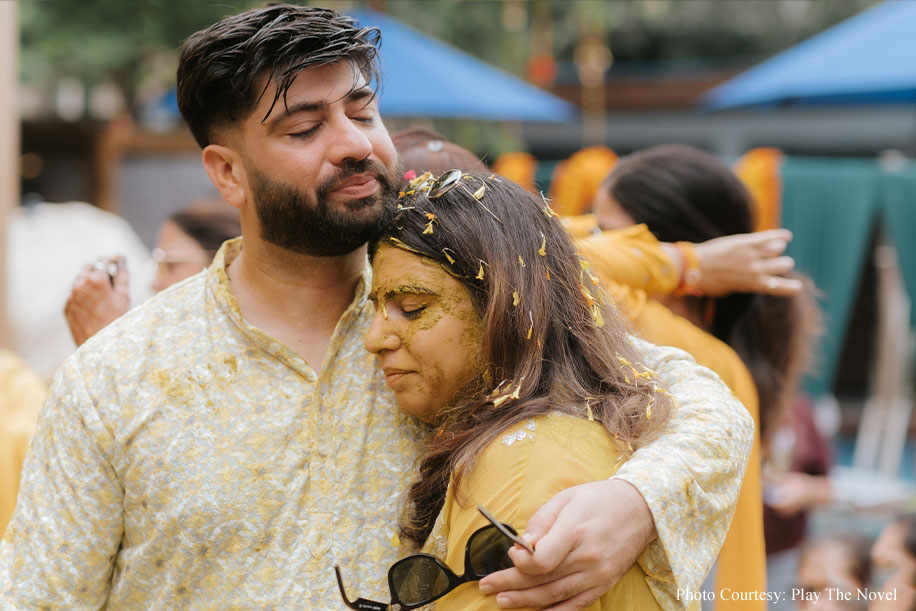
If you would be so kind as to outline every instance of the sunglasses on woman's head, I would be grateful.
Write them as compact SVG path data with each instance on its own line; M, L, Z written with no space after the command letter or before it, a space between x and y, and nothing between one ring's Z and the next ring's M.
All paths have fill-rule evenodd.
M478 580L492 573L513 566L507 552L516 542L533 552L533 548L519 536L511 526L494 520L492 516L482 508L477 508L492 523L473 532L468 539L465 552L465 574L459 577L441 560L429 554L415 554L399 560L389 569L388 577L391 602L387 604L361 598L351 601L346 594L339 567L335 564L335 573L342 597L346 605L351 609L371 611L386 611L395 608L405 611L426 605L445 595L464 583Z

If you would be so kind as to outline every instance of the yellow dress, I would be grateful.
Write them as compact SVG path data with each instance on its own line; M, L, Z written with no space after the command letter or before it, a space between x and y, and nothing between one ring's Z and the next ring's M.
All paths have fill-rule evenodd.
M641 336L655 344L673 346L689 352L698 363L714 371L738 397L753 418L757 432L739 496L736 511L718 559L715 590L717 611L726 611L732 609L765 611L766 601L733 601L728 598L731 593L765 592L766 588L766 562L763 529L758 395L749 371L731 347L672 312L662 304L648 298L646 293L670 293L677 281L672 281L672 268L644 224L622 230L594 233L595 224L592 216L582 216L564 220L571 233L579 237L577 244L581 253L589 259L592 269L627 316L632 320Z
M483 451L462 483L464 504L459 503L451 486L433 532L422 551L445 557L447 565L460 575L464 573L464 556L467 540L474 531L488 523L476 509L478 505L485 507L496 518L523 532L530 516L555 494L571 486L611 477L621 463L621 454L604 428L598 423L557 413L538 417L518 425L500 435ZM652 595L643 568L638 564L632 567L611 590L596 603L588 607L588 611L617 610L656 610L661 608ZM495 595L480 595L476 581L462 585L435 603L436 611L475 611L497 609Z
M15 507L19 486L21 468L37 423L38 414L47 392L46 386L39 376L31 371L20 358L10 352L0 350L0 533L4 532Z

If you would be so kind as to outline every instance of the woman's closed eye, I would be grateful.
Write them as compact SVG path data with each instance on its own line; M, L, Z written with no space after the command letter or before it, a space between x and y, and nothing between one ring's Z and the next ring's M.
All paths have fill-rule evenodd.
M412 320L418 318L426 308L428 306L422 305L401 305L401 311L405 318Z

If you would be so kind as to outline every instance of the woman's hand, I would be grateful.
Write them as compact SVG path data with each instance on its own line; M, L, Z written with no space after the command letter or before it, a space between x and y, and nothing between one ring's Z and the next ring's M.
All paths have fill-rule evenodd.
M524 535L536 548L533 555L516 545L509 553L516 567L488 575L479 585L482 594L497 592L497 604L503 608L552 605L549 609L568 611L583 609L593 603L618 582L656 535L653 518L644 500L635 487L623 480L611 479L579 485L558 493L531 517Z
M76 279L64 309L64 314L76 345L79 346L104 327L128 311L130 307L130 299L128 291L128 276L124 257L112 257L87 266Z
M693 246L702 275L695 288L702 294L716 297L735 292L762 293L789 297L802 291L804 285L800 279L783 277L794 268L794 259L782 255L793 235L786 229L775 229L746 234L736 234L713 239Z

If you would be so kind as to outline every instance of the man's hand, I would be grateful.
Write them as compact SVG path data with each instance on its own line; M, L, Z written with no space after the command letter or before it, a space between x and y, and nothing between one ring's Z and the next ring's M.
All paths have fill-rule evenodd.
M130 304L128 289L128 275L124 258L118 257L103 260L86 267L76 280L64 308L64 314L75 342L79 346L104 327L128 311ZM117 268L113 275L107 270L115 263Z
M696 287L702 294L715 297L734 292L761 293L783 296L788 296L800 293L804 286L800 279L783 277L794 268L794 260L787 256L781 256L792 237L791 231L784 229L776 229L746 234L737 234L713 239L693 246L703 276Z
M624 480L613 479L588 483L570 488L556 495L531 517L524 535L535 547L534 555L517 546L508 551L516 567L488 575L478 586L483 594L497 593L497 604L503 608L555 605L549 609L568 611L583 609L594 602L618 582L656 535L653 518L640 493Z

